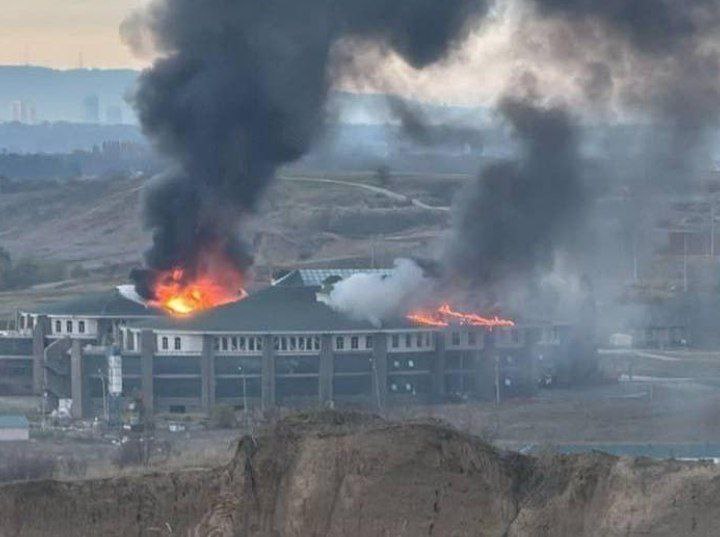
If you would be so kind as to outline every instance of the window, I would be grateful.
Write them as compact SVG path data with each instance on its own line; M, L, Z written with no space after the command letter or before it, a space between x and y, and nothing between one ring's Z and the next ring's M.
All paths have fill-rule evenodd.
M412 346L412 335L410 334L406 334L405 337L405 347L407 348L411 348Z
M365 341L365 348L368 349L372 349L373 347L373 337L371 336L366 336Z
M423 335L422 333L418 333L416 336L416 346L420 348L421 347L423 347Z
M262 351L263 347L263 342L262 338L258 337L259 338L255 338L256 342L256 347L257 351Z
M162 337L162 342L161 340L162 347L160 347L164 350L168 350L169 346L169 344L168 337Z
M339 350L343 350L344 348L344 337L337 337L336 340L336 349Z
M251 351L255 351L255 338L251 337L249 338L248 339L248 350Z
M134 335L132 332L128 331L126 333L126 344L127 350L134 350L135 344L134 346L135 340Z
M68 333L72 333L73 331L73 321L69 320L67 321L66 322L66 330Z
M231 348L233 351L237 351L238 349L238 338L235 336L231 338Z
M297 342L296 337L290 337L290 342L289 340L290 345L289 347L291 351L297 349Z
M221 341L221 345L222 351L227 351L228 349L228 338L226 337L222 337Z
M85 333L85 321L82 321L82 320L78 322L78 329L79 333Z
M23 329L25 328L25 316L20 316L19 321L20 328Z
M304 337L300 337L299 339L298 337L298 350L303 351L305 350L305 339Z
M240 337L239 340L239 350L244 351L246 350L246 338L244 337Z
M55 322L55 332L58 333L62 332L62 325L61 321L57 320Z
M179 337L175 337L174 340L174 350L181 350L181 338Z
M426 347L430 347L431 345L431 334L429 333L425 333L425 343Z
M220 347L220 340L218 337L214 337L213 340L213 348L215 351L219 351Z
M351 349L355 350L359 349L359 337L355 336L352 336L351 339Z
M477 337L475 332L474 331L470 331L469 333L468 331L468 345L473 346L475 346L477 342Z
M460 341L461 343L460 337L460 333L458 332L452 332L451 337L451 342L452 346L460 346Z
M288 341L287 337L282 337L281 340L281 350L286 351L288 348Z
M30 316L28 316L27 323L27 328L29 329L33 329L34 325L34 321L35 321L34 317Z
M314 337L314 349L318 351L320 350L321 346L320 338L318 337Z
M391 346L394 348L398 348L399 346L399 335L397 334L393 334L391 338Z

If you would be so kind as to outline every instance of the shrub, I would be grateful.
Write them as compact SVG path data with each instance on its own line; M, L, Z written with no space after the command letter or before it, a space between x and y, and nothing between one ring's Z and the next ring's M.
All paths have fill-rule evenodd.
M236 428L237 422L234 409L230 406L224 405L218 405L213 408L210 417L210 423L213 428L226 429Z
M2 461L0 464L0 482L50 479L54 476L57 464L55 459L47 455L27 453L25 450L16 450L2 457Z

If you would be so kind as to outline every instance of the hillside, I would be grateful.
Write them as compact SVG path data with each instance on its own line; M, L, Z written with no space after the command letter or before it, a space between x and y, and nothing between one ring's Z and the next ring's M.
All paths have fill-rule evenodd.
M256 441L242 440L230 465L216 471L199 471L88 482L18 484L0 487L0 536L61 537L83 535L178 535L209 536L362 537L435 535L440 536L553 536L562 537L714 535L720 521L720 469L710 464L621 459L600 454L535 458L498 452L478 439L433 422L393 423L362 415L331 413L292 416L262 433Z
M448 222L448 211L423 208L423 204L448 206L453 195L466 179L458 176L406 175L393 176L385 186L389 191L373 190L378 184L373 172L350 174L284 174L270 189L258 211L244 222L242 231L256 256L255 270L258 281L267 281L273 270L298 265L329 266L370 265L374 257L376 265L389 265L398 255L425 254ZM91 273L87 277L41 286L35 289L0 293L0 312L12 311L18 305L50 300L75 293L90 286L99 287L124 282L131 267L141 262L143 252L149 245L150 237L143 229L140 216L142 192L146 178L121 176L100 180L70 181L40 190L0 195L0 246L8 249L14 259L30 258L62 261L69 267L81 266ZM420 202L420 206L413 205L412 198Z

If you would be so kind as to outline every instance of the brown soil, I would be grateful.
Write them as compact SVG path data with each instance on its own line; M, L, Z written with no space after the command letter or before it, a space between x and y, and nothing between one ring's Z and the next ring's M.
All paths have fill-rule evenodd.
M491 536L715 536L720 525L720 468L707 464L622 459L603 455L529 457L499 452L473 436L466 435L437 422L394 423L356 414L324 413L289 417L259 436L257 443L241 442L231 464L215 472L181 473L68 484L49 482L10 485L0 488L0 533L1 537L104 535L108 536L159 535L290 537Z

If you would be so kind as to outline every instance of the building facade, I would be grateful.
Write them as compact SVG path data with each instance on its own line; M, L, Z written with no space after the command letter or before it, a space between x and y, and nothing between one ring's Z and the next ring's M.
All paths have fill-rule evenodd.
M539 367L566 352L571 331L567 325L520 322L515 327L488 329L463 325L440 327L421 326L401 317L378 325L349 317L329 307L319 296L318 271L299 271L243 300L189 317L168 317L116 291L46 308L41 312L18 312L16 336L33 355L25 364L36 393L44 393L51 408L62 399L71 399L73 417L82 418L100 414L107 402L109 380L108 355L120 356L123 400L140 399L148 412L207 413L216 405L257 408L359 405L383 409L386 405L504 397L531 394L537 389Z

